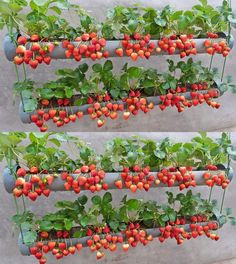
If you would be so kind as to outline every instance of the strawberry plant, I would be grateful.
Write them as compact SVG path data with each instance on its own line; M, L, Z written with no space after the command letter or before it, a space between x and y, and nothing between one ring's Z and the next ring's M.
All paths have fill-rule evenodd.
M108 142L103 153L99 154L78 138L62 133L48 133L41 135L34 133L21 133L14 132L0 134L0 154L1 160L6 159L9 173L3 177L13 177L14 185L12 190L16 206L16 214L12 219L15 225L19 227L23 244L29 246L29 253L42 263L46 263L46 256L50 251L57 260L81 250L84 246L88 246L92 252L96 252L97 260L105 256L105 250L115 251L120 243L125 252L139 244L146 245L157 237L161 243L173 237L180 246L186 239L193 239L203 235L215 241L219 240L218 229L229 220L234 225L235 220L230 209L224 210L225 193L231 178L230 173L230 161L236 156L234 147L228 134L222 133L221 137L214 140L208 137L206 133L201 133L189 142L181 143L176 143L167 138L158 142L152 140L136 137L129 139L116 138ZM202 198L200 194L193 194L191 189L185 194L180 192L176 196L171 192L167 191L167 203L162 204L152 201L145 201L138 199L128 199L126 195L118 207L113 206L111 192L106 192L103 196L93 195L91 199L91 206L87 205L88 199L86 195L81 195L74 201L58 201L55 206L57 210L38 218L26 208L25 197L33 201L42 195L49 197L54 182L62 186L60 190L70 190L78 194L83 190L93 192L117 188L126 188L133 192L144 190L148 191L152 187L161 185L171 187L178 186L180 191L186 188L197 187L199 179L211 188L208 199ZM212 191L215 186L221 186L224 194L220 204L211 199ZM23 209L17 201L21 198L23 202ZM114 174L117 180L111 181ZM66 145L68 151L63 150ZM224 168L221 164L228 164ZM69 154L73 153L73 159Z
M181 244L187 239L196 238L199 236L205 235L213 240L219 240L219 236L215 232L220 227L217 221L223 218L234 221L228 208L227 213L228 217L222 214L218 214L216 204L204 199L199 194L193 195L190 190L186 195L182 194L175 196L168 191L168 204L159 205L153 201L146 202L138 199L129 199L125 196L122 200L120 207L112 207L112 194L106 193L103 197L95 196L91 199L92 204L89 208L85 207L88 200L87 196L81 196L75 202L67 201L60 201L55 204L58 211L46 215L39 219L35 218L32 213L28 212L22 215L15 215L12 220L17 224L21 223L28 227L24 229L23 239L25 244L30 246L30 253L36 257L39 261L46 260L45 255L51 252L58 259L65 257L70 254L74 254L76 250L80 251L83 246L78 239L86 236L86 244L92 252L96 252L97 259L103 258L105 250L116 251L118 244L122 244L123 250L128 251L129 247L135 247L139 244L146 245L156 238L150 232L151 228L159 229L160 234L158 238L161 243L170 238L176 238L177 244ZM72 238L78 238L77 243L67 242ZM189 230L185 229L187 224L189 224ZM180 205L176 210L176 204Z
M89 114L92 120L97 120L98 128L105 124L107 118L116 119L119 112L123 113L123 117L126 121L132 115L136 116L140 112L149 113L154 107L154 102L148 98L158 96L160 100L159 106L162 111L168 107L176 107L179 113L190 107L199 105L205 102L210 106L217 109L221 106L214 99L220 95L215 87L215 80L220 87L221 92L228 90L226 89L234 90L234 86L229 78L226 85L218 79L217 71L202 66L200 62L193 62L192 58L186 62L180 62L176 64L171 60L168 60L170 73L160 73L155 69L144 69L140 67L129 67L126 63L120 75L113 73L113 63L109 60L104 63L104 65L96 64L92 65L92 72L88 73L89 68L87 64L82 64L74 70L70 69L60 69L56 73L59 77L57 80L48 82L39 87L31 80L27 79L22 82L15 83L14 88L15 93L21 95L24 111L30 113L37 109L37 113L31 114L31 122L33 122L39 127L41 132L47 131L47 122L51 120L59 127L83 118L83 114ZM190 99L186 98L184 92L190 92ZM80 110L82 106L86 107L84 111Z

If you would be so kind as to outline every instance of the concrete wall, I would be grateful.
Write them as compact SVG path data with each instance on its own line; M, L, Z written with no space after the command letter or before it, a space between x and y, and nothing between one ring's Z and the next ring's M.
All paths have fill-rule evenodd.
M155 263L166 264L170 263L177 264L181 263L186 264L190 263L195 264L208 264L236 258L236 253L235 249L236 241L236 228L227 224L224 228L219 231L220 239L218 242L214 242L204 237L195 240L187 241L181 246L177 246L174 240L161 244L156 240L146 247L140 246L136 249L132 249L126 254L119 248L117 252L111 254L108 252L106 258L100 261L100 263L111 263L124 264L128 263L147 264ZM12 215L15 214L14 205L12 197L4 190L1 176L0 181L0 246L1 264L23 264L38 263L31 257L22 257L18 251L17 244L18 231L13 234L10 220ZM52 193L49 199L40 198L36 202L27 204L29 208L39 215L43 215L53 209L53 205L57 200L62 199L74 200L76 195L72 193L58 192L60 193ZM99 152L103 151L105 142L108 140L118 136L123 137L130 137L133 133L75 133L73 134L88 142ZM165 192L167 188L151 190L147 193L140 192L134 195L124 190L112 191L113 197L116 204L120 201L123 195L127 193L129 197L138 197L146 200L150 199L155 200L161 203L165 201ZM191 139L197 133L134 133L143 137L157 140L162 139L168 136L177 141L186 141ZM68 263L72 264L79 263L84 264L96 262L94 253L90 253L89 249L84 249L79 255L71 256L64 259L57 263ZM236 198L236 181L234 178L227 192L225 207L232 207L236 215L236 206L235 202ZM193 192L201 192L204 198L209 196L209 188L205 187L197 187ZM221 189L215 188L213 192L213 197L221 199L223 193ZM49 257L49 264L56 263L53 257ZM234 144L236 144L236 132L232 136ZM217 133L211 133L210 136L216 137L220 135ZM224 263L235 264L235 259ZM236 172L236 163L231 164ZM5 164L0 164L1 172Z
M91 121L89 117L85 117L81 122L58 129L53 125L49 126L51 130L64 131L153 131L190 131L205 130L209 131L222 130L236 130L236 119L234 114L236 110L236 95L227 94L218 100L223 105L220 110L211 109L207 105L203 105L180 114L174 109L168 109L163 113L157 108L150 113L147 117L143 114L130 118L127 123L121 118L115 121L110 120L103 128L99 129L96 126L96 122ZM34 125L25 125L21 123L18 114L18 100L14 106L12 104L12 86L15 80L14 66L5 59L2 48L2 41L0 41L0 56L1 60L0 67L0 85L1 89L0 106L0 122L2 130L9 131L19 130L32 131L36 129ZM147 6L152 6L158 8L170 4L180 9L190 8L193 5L199 2L195 0L184 1L186 0L172 1L167 0L159 1L152 0L150 1L136 1L118 0L120 1L99 0L73 1L82 5L81 6L89 10L100 20L102 20L105 12L109 7L117 5L131 5L137 3ZM53 61L50 66L40 67L36 71L28 70L28 77L40 81L50 80L54 77L53 70L63 67L76 67L78 63L71 61ZM157 67L160 71L164 71L167 65L165 62L167 56L161 57L158 56L150 59L149 61L143 60L139 60L138 65L148 67ZM234 59L236 54L236 47L229 57L229 62L227 65L227 73L234 76L236 68L236 63ZM194 58L203 61L204 65L209 65L210 56L200 55ZM116 69L119 70L126 61L126 59L114 59ZM216 57L214 60L214 66L222 67L223 57ZM208 2L216 6L223 2L220 0L209 0ZM236 9L236 2L232 0L233 8ZM2 39L6 31L0 33ZM76 22L76 16L71 19ZM176 56L176 60L180 59ZM234 36L236 37L235 31Z

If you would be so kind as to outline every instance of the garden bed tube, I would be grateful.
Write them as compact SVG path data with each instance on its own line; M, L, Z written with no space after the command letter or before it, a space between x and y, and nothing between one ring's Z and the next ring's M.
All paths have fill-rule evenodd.
M24 109L23 102L21 102L19 106L19 114L20 118L23 123L28 124L32 123L31 116L35 114L37 114L37 112L36 110L32 112L26 112ZM88 108L89 108L93 105L89 104L83 104L85 105L77 106L73 106L63 107L66 111L71 114L75 114L78 112L83 112L84 115L88 115ZM152 103L156 106L159 105L161 102L161 100L159 96L150 96L146 97L146 98L149 103L153 102ZM187 93L182 93L179 95L184 95L186 99L191 99L191 95L190 92L185 92ZM218 88L216 83L212 85L212 88L217 90L219 95L220 95L220 92ZM114 102L114 103L126 105L126 103L122 101L118 101ZM200 90L202 91L197 91L202 94L205 94L209 91L207 90ZM47 108L43 109L47 112L49 109L45 109ZM61 110L62 108L62 107L60 108Z
M5 188L8 193L12 193L15 186L15 179L14 175L11 174L9 169L5 167L3 174L4 184ZM52 191L66 191L66 190L64 186L65 181L61 179L60 175L60 171L52 173L49 175L56 175L52 184L48 185L48 188ZM121 179L120 172L106 172L104 180L108 185L108 189L117 189L116 185L115 184L116 181ZM204 180L203 174L207 171L205 170L193 170L192 172L195 176L196 185L198 186L202 186L206 185L205 178ZM218 166L218 171L213 171L215 175L216 174L222 173L226 174L226 168L223 166ZM234 174L233 170L231 167L228 176L228 180L232 181ZM167 187L167 185L161 183L158 185L154 185L153 183L152 187ZM78 174L70 174L74 179L78 178ZM149 176L150 175L152 175L156 176L158 172L157 171L155 172L150 172ZM45 174L39 174L40 178L42 178L46 176ZM179 182L175 182L174 186L176 187L179 186ZM122 188L126 188L124 184Z
M89 236L85 236L87 237L77 238L63 239L62 241L67 243L69 245L73 246L79 243L83 245L83 247L88 247L87 242L88 238L89 239L91 238ZM28 246L25 244L24 243L21 234L19 235L18 244L20 252L23 256L29 256L31 255L30 250L30 246ZM150 229L146 229L147 235L152 235L154 239L155 238L159 237L161 234L159 228L154 228ZM189 231L191 230L190 225L191 224L187 224L186 225L182 225L178 226L181 228L181 227L185 229L183 230ZM198 225L205 226L209 223L207 222L201 222L203 223L198 223ZM120 233L117 233L112 235L123 236L124 238L124 234ZM210 221L216 223L217 223L218 228L222 228L221 227L217 221ZM46 244L49 241L45 241Z
M13 61L13 60L16 55L16 47L14 43L11 38L7 35L4 39L3 46L4 52L6 57L9 61ZM107 40L105 48L105 50L109 52L109 57L118 57L115 50L121 46L121 40ZM65 55L65 50L62 46L62 42L58 41L58 46L56 46L54 50L50 53L50 57L53 59L68 59ZM206 38L197 38L192 40L196 43L196 48L198 53L201 54L207 53L205 48L204 46L204 42L208 39ZM218 33L219 39L214 39L218 41L228 38L227 37L225 33L224 33ZM234 45L234 39L232 35L229 42L229 47L232 49ZM167 53L163 52L159 52L161 53L155 53L155 55L167 55ZM156 46L159 40L155 39L157 40L151 40L150 43L155 43ZM41 45L46 45L50 42L41 42ZM181 52L177 50L176 49L175 54L179 54ZM72 42L75 46L79 44L76 42Z

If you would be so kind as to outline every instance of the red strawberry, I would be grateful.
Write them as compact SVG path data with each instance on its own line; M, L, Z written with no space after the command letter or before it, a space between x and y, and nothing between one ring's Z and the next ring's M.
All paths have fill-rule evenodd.
M20 177L16 179L15 184L16 187L23 186L25 183L25 179L21 177Z
M17 40L18 44L23 45L25 45L27 42L27 38L23 36L20 36Z
M50 118L56 117L54 116L57 114L57 110L53 109L50 109L48 113L49 113Z
M49 196L51 191L49 190L51 189L47 189L43 190L43 192L44 196L48 197Z
M51 61L51 57L47 56L48 57L44 57L43 60L45 64L49 65Z
M21 54L21 55L25 54L26 49L25 46L21 45L19 45L16 49L16 54Z
M130 116L131 113L129 112L124 112L123 114L123 118L126 120L128 120Z
M20 177L24 177L26 174L26 170L23 168L19 168L17 171L17 176Z
M124 55L123 49L122 48L118 48L117 50L116 48L116 53L119 57L123 57Z
M14 63L17 65L21 65L22 64L24 60L23 57L15 56L14 59Z
M40 40L38 39L40 39L38 35L35 34L31 36L30 39L32 42L36 42Z
M36 192L29 192L28 197L33 201L35 201L37 199L38 195Z
M30 173L31 174L37 174L38 172L38 168L34 166L32 168L31 166Z
M23 191L17 188L14 188L13 191L13 195L16 197L20 197L23 193Z
M30 64L31 68L36 69L39 63L37 60L30 59L32 60L29 61L29 66Z
M123 185L123 184L122 180L117 180L115 183L115 184L118 189L122 189Z

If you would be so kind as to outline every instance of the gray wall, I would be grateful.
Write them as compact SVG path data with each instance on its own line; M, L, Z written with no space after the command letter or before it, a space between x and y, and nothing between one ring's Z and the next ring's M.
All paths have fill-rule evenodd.
M53 125L49 125L51 130L64 131L153 131L191 131L204 130L211 131L227 129L236 130L236 120L235 116L236 106L235 101L236 95L227 94L218 100L222 105L222 109L216 110L210 108L206 105L202 105L196 108L188 110L180 115L175 109L167 109L163 114L158 107L146 116L143 114L130 118L127 123L121 118L115 121L110 120L103 128L99 129L96 126L96 122L91 121L89 117L85 117L81 122L58 129ZM21 123L18 114L18 100L14 107L12 104L12 86L15 80L14 66L5 59L2 48L2 41L0 41L0 56L1 60L0 67L0 85L1 89L0 106L0 122L3 130L8 131L20 130L29 131L33 131L36 129L34 125L25 125ZM168 4L175 6L180 9L190 8L193 5L199 2L196 0L188 0L170 1L166 0L160 1L144 1L146 0L138 1L133 0L129 1L121 0L117 1L101 0L89 0L85 1L73 1L81 4L81 6L91 11L99 20L103 19L105 11L110 7L118 4L123 5L138 3L148 6L152 6L158 8ZM27 72L29 77L43 82L54 77L53 70L63 67L76 67L77 63L73 61L67 61L53 61L51 65L46 67L40 67L36 71L30 70ZM143 66L156 67L163 72L166 68L165 60L168 58L165 56L163 57L153 57L149 61L143 60L139 60L138 65ZM235 60L236 48L229 57L229 62L227 66L227 73L234 76L236 68L236 64ZM203 61L205 65L209 65L210 56L202 55L198 55L195 59ZM124 59L114 59L116 70L120 69L126 60ZM222 67L223 57L216 57L214 60L214 66ZM218 6L222 1L220 0L210 0L209 3ZM1 31L0 35L2 40L5 33ZM234 10L236 8L236 2L232 1ZM76 17L72 17L72 21L76 21ZM234 36L236 37L235 31Z
M236 264L236 254L235 248L236 242L236 228L228 224L219 231L220 239L218 242L214 242L204 237L195 240L187 241L181 246L177 246L174 240L161 244L156 240L146 247L140 246L136 249L132 249L126 254L119 248L116 253L107 253L107 257L99 262L101 263L115 263L119 264L132 263L142 264L159 263L163 264L168 263L178 264L180 263L185 264L190 263L195 264L202 263L200 264L217 263L224 260L235 259L230 262L224 262L227 263ZM1 264L25 264L36 263L32 257L22 257L18 251L17 244L18 231L13 234L10 219L15 212L13 200L11 196L4 190L1 176L0 181L0 244ZM62 199L74 200L76 196L72 193L59 192L61 193L52 193L49 199L40 198L35 203L28 203L29 208L39 215L43 215L53 209L53 205L57 200ZM102 152L106 141L117 136L130 137L134 133L87 133L73 133L89 143L99 152ZM112 191L115 204L120 201L123 195L127 193L129 197L138 197L146 200L150 199L155 200L161 203L164 202L166 188L151 190L147 193L140 192L134 195L124 190ZM191 139L197 133L135 133L145 138L149 138L158 140L169 136L177 141L186 141ZM85 249L78 255L68 257L57 263L68 263L72 264L79 263L83 264L95 262L95 255L88 250L90 249ZM233 208L234 214L236 214L236 207L235 203L236 197L236 180L234 179L227 191L225 206ZM201 192L204 198L209 196L209 188L205 187L197 187L193 192ZM213 192L213 197L221 199L223 193L221 189L215 188ZM53 257L49 257L49 264L56 263ZM236 132L232 135L234 144L236 144ZM208 135L215 137L219 136L218 132ZM1 172L5 164L0 164ZM236 164L232 163L233 167L236 172Z

